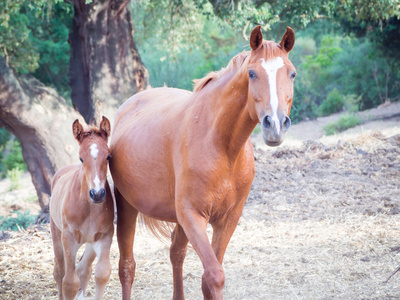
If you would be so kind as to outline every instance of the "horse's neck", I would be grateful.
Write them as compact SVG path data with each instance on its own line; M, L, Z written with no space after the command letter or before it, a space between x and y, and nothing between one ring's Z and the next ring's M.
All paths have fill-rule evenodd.
M227 76L231 76L226 79L222 79L220 85L216 85L209 91L208 100L212 110L213 119L212 130L215 130L215 135L222 144L230 154L235 155L241 151L257 123L251 119L248 109L247 101L248 95L248 81L246 77L238 71Z

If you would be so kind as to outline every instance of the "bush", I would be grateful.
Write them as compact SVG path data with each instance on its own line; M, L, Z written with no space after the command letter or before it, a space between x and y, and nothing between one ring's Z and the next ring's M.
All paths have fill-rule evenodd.
M340 111L343 109L344 103L343 95L335 88L330 92L328 93L327 97L321 104L318 109L318 114L322 116L326 116Z
M8 170L12 170L17 168L24 172L28 169L23 159L21 145L18 139L3 128L0 128L0 169L1 177L4 177L7 173Z
M31 215L29 210L27 210L23 212L23 213L19 211L14 212L18 215L15 217L0 217L0 229L1 231L8 230L18 231L20 229L25 229L34 223L36 219L36 216L32 215Z
M361 122L360 118L356 115L352 114L347 114L343 116L336 122L332 122L323 127L324 132L325 131L326 135L331 135L347 130L347 129L352 128L362 123Z
M17 167L11 170L7 170L7 174L6 177L10 180L11 184L9 190L10 191L12 191L21 187L21 179L22 171Z

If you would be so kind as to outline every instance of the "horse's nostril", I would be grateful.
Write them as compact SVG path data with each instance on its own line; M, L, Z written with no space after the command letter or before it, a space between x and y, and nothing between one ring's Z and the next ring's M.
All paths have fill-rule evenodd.
M291 124L291 119L287 116L285 116L283 124L283 129L284 127L286 131L287 130L290 128Z
M101 189L101 198L104 198L106 195L106 191L103 187L103 189Z
M95 196L94 190L92 188L89 192L89 194L90 198L94 200Z
M263 119L262 124L265 129L268 129L272 127L271 124L271 120L270 116L266 115Z

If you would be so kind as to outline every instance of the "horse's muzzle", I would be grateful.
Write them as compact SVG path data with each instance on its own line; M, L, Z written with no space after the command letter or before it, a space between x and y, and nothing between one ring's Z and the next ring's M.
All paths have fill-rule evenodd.
M278 146L283 142L283 138L286 131L290 128L291 124L291 120L288 116L284 116L280 117L277 121L273 120L270 115L266 115L262 120L261 127L263 135L263 138L266 144L273 147Z
M104 201L106 194L106 190L103 188L98 191L96 191L93 189L90 190L89 193L90 198L92 199L94 203L102 203Z

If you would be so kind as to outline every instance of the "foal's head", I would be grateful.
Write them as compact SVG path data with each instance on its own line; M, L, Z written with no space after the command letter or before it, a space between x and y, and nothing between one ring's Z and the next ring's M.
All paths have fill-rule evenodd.
M265 143L270 146L277 146L282 143L284 134L289 128L291 124L289 116L293 98L293 82L297 72L287 56L294 46L295 38L294 30L288 27L280 43L276 44L275 42L263 40L263 36L259 25L253 29L250 38L251 54L249 58L248 71L249 82L248 93L248 97L250 112L253 119L261 123L261 126Z
M110 123L108 119L103 116L99 129L94 127L84 130L82 125L79 122L79 120L75 120L72 127L74 136L79 143L80 146L79 155L80 160L83 164L84 175L88 184L89 195L94 203L100 203L104 201L106 194L105 184L107 177L107 164L110 158L109 150L107 144L108 138L110 134Z

